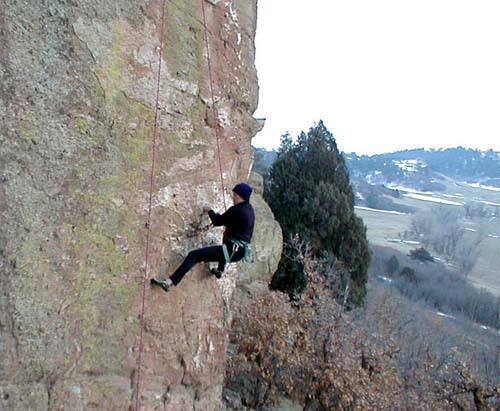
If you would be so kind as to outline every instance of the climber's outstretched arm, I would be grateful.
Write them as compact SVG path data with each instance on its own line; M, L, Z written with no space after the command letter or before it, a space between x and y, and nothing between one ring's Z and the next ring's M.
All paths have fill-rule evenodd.
M231 221L232 211L230 208L229 210L222 214L217 213L212 210L208 210L208 214L211 221L214 226L227 226L230 221Z

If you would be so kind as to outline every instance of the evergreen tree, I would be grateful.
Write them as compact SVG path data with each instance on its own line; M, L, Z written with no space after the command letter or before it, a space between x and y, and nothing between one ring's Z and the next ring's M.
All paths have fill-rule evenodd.
M399 262L396 256L394 255L392 255L390 259L387 261L386 266L386 273L390 276L394 275L399 269Z
M285 239L298 235L310 244L315 255L331 253L344 263L350 272L351 302L357 305L361 304L366 292L365 287L370 256L366 234L366 229L362 221L354 212L354 197L350 184L348 172L344 158L339 152L334 137L320 120L319 124L310 129L308 133L301 133L295 144L289 134L283 135L277 157L270 170L268 181L265 188L265 198L272 209L283 230ZM297 269L286 271L290 266L290 253L287 258L283 258L277 273L273 279L271 286L291 294L300 292L306 283L303 272Z

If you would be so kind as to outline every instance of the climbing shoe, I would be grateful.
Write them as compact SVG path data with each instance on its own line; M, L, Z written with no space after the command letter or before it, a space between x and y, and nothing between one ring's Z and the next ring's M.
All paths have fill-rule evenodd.
M216 269L212 269L210 270L211 274L212 274L218 279L220 279L222 276L223 271Z
M168 292L170 288L173 284L171 280L169 279L160 279L158 280L152 277L150 281L151 285L155 285L160 287L166 292Z

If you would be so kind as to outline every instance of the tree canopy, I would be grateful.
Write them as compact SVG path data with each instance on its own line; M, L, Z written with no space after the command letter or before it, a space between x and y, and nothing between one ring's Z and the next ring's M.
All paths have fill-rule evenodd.
M265 191L265 198L283 229L285 239L299 235L301 239L308 242L316 255L332 254L344 264L350 273L351 303L359 304L363 301L370 257L365 227L362 220L354 214L354 196L350 184L348 171L344 158L338 150L335 138L321 121L306 133L302 132L295 143L289 134L283 135L277 157L270 170ZM289 253L284 255L278 271L273 279L272 287L294 294L301 291L305 285L305 276L296 266L290 271L290 258L294 257Z

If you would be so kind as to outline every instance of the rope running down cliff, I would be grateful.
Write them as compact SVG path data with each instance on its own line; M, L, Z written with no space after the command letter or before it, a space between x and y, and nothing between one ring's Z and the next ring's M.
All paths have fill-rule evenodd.
M165 8L166 0L162 0L162 8L160 38L160 45L158 49L159 62L158 66L156 92L154 128L153 133L152 154L147 220L147 236L145 258L145 267L142 282L142 294L140 324L139 351L137 361L137 370L135 400L134 411L140 411L141 385L140 387L141 375L142 356L144 349L143 337L144 331L145 297L146 283L149 271L149 261L151 238L151 228L152 198L154 190L154 182L158 128L161 112L159 105L161 72L162 66L162 58L164 46L165 12ZM222 170L221 154L219 138L220 126L213 88L213 81L210 55L208 39L208 30L206 22L206 17L204 0L201 0L202 6L204 31L209 75L213 114L215 121L215 134L217 145L217 150L221 182L222 194L225 210L227 210L227 206L225 196L223 171Z
M161 28L160 33L160 45L158 49L159 64L158 66L156 92L155 109L155 115L153 133L152 152L152 156L150 176L149 194L147 220L147 239L146 243L144 275L142 281L142 297L140 323L139 351L137 361L136 397L134 411L139 411L140 403L140 391L141 369L142 356L144 347L143 345L145 302L145 297L146 283L149 271L149 261L151 237L151 225L152 203L152 199L154 188L155 165L156 159L156 145L158 130L158 126L161 113L159 105L160 89L160 83L162 64L162 56L164 45L164 30L165 8L166 0L162 0Z
M205 0L201 0L202 5L203 21L205 37L205 43L207 55L208 69L209 78L210 82L210 88L212 103L213 115L215 123L214 129L217 145L217 149L221 184L223 201L225 210L227 211L227 207L225 195L223 171L222 170L221 154L219 138L220 127L218 111L216 105L214 94L213 85L213 79L212 72L210 55L208 37L208 31L206 21Z

